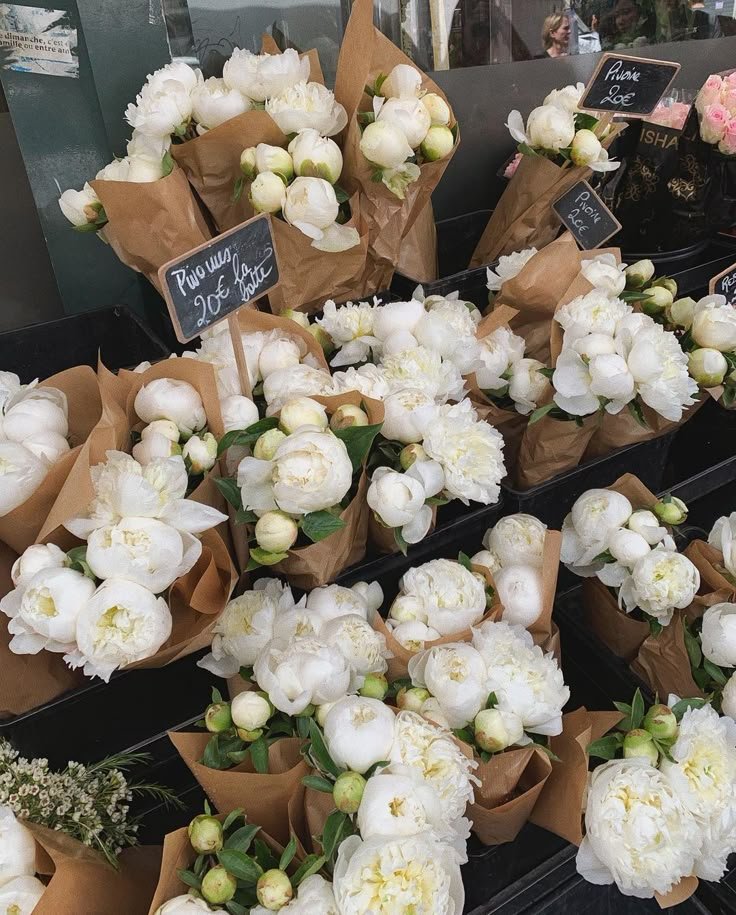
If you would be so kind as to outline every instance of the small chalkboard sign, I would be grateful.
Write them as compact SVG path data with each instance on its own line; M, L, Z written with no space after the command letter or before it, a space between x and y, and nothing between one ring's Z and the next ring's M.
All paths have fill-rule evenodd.
M617 113L630 117L642 117L652 113L671 84L680 69L680 63L624 56L608 52L603 56L589 81L579 104L580 109L602 112Z
M551 205L561 222L570 232L583 250L588 250L598 247L621 229L621 224L603 202L587 181L582 180L561 196Z
M199 335L210 326L226 318L246 303L262 296L279 283L279 273L269 214L262 214L169 262L159 269L159 277L177 338L184 343Z
M722 295L726 297L728 304L732 305L736 305L736 264L733 264L724 271L711 279L709 286L709 293Z

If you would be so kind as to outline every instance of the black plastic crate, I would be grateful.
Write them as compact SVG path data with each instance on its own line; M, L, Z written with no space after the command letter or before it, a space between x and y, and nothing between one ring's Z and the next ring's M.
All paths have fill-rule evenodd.
M88 365L96 368L99 354L107 368L114 370L135 366L144 360L154 361L166 358L170 351L154 332L128 307L116 306L63 318L46 323L31 325L0 334L0 369L17 373L25 384L40 376L47 377L77 365Z
M678 429L663 482L663 488L671 487L676 495L687 502L702 498L722 486L726 485L736 479L736 410L727 410L709 397L702 408L684 425Z

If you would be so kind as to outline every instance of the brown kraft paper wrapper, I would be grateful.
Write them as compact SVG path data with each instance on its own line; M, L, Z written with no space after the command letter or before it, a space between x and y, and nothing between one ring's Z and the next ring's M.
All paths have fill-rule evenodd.
M306 787L300 781L297 787L293 792L288 803L288 829L297 839L297 855L302 858L309 854L321 854L321 846L313 837L322 835L327 817L336 809L332 795Z
M268 293L268 301L272 312L279 314L288 309L298 310L309 314L321 310L327 298L331 298L337 302L360 298L366 291L361 279L365 266L368 243L368 231L363 215L363 200L358 193L353 193L350 199L351 217L345 225L358 230L360 242L347 250L336 252L325 252L313 247L312 240L297 228L280 219L273 219L271 224L279 265L279 285Z
M519 165L500 199L476 248L470 263L471 268L490 263L501 256L530 247L542 248L554 240L560 229L561 222L552 208L554 201L580 181L589 179L592 173L589 168L572 166L562 167L543 157L522 155ZM623 125L615 125L602 144L607 149L623 128Z
M364 470L360 476L357 491L350 503L340 515L346 526L321 541L291 550L287 558L271 567L274 573L286 576L291 585L306 590L310 590L334 580L341 571L359 561L365 556L367 539L369 510L366 499L368 483ZM313 399L323 404L329 416L342 404L363 405L368 415L370 424L380 423L383 419L383 404L353 391L329 397L315 395Z
M364 281L364 294L371 294L388 285L399 261L402 242L424 209L457 148L459 137L449 155L442 160L424 163L418 180L407 188L405 200L398 199L383 183L372 180L375 169L365 158L359 148L361 132L357 117L359 111L372 111L372 101L363 90L381 73L388 75L397 64L412 65L411 60L373 26L373 0L358 0L353 5L339 56L335 94L348 113L348 125L343 146L344 164L342 181L349 192L361 191L363 216L369 228L368 261ZM448 101L444 93L426 74L422 74L422 89ZM451 115L451 126L456 125L455 118Z
M701 577L701 586L698 593L704 595L714 591L723 591L732 595L736 592L736 588L724 575L723 555L718 549L705 541L695 540L685 549L684 553L697 567Z
M481 786L475 788L475 802L470 806L468 815L472 822L472 830L484 845L496 845L513 841L529 818L552 771L552 765L547 755L537 747L529 746L494 754L487 763L480 762L474 774L481 780Z
M143 183L97 180L89 182L102 202L109 222L104 229L105 237L121 261L134 270L145 275L157 290L161 292L158 271L161 266L210 240L212 235L183 171L176 167L169 175L154 182Z
M437 247L437 234L432 204L430 200L421 211L414 224L404 237L400 249L396 271L421 283L430 282L436 280L438 276Z
M79 366L64 371L45 380L41 385L55 387L67 396L70 451L66 452L51 468L41 484L25 503L0 518L0 542L4 543L19 554L43 536L49 515L75 465L80 458L86 442L93 437L101 423L102 407L99 386L93 369L87 366Z
M582 817L588 777L588 755L586 749L589 744L607 734L624 717L618 712L589 712L583 707L563 716L563 730L560 735L550 738L551 751L560 759L551 763L552 769L530 818L531 822L560 836L576 846L582 842Z
M287 139L275 122L265 110L251 110L231 119L199 136L186 142L172 145L171 153L209 212L218 230L222 232L235 227L256 215L245 191L236 202L232 200L236 182L241 175L240 158L244 149L263 143L268 145L286 147ZM307 53L311 66L310 81L324 83L317 51L312 50ZM281 53L270 36L264 36L262 53L275 54Z
M368 541L373 549L379 553L384 555L397 553L399 550L395 535L395 529L387 527L377 520L374 513L369 508L368 517ZM432 518L429 530L426 536L428 536L435 530L437 517L437 506L432 506Z
M157 882L161 858L161 849L157 847L138 847L126 849L119 856L119 869L115 868L104 860L100 854L67 835L30 822L25 822L37 842L36 869L39 874L51 877L45 892L33 910L34 915L122 915L146 915Z
M194 863L197 856L189 841L188 828L184 827L166 835L164 840L162 857L158 879L150 906L144 911L151 915L155 915L162 905L172 899L188 893L189 887L180 880L177 872L181 869L190 869ZM262 829L257 835L278 857L283 851L283 847ZM224 823L226 814L221 814L216 818ZM124 915L121 911L115 915Z
M527 425L520 444L516 474L516 484L520 489L525 490L545 482L566 471L577 467L581 461L588 443L599 425L600 417L596 414L583 419L583 423L580 427L573 421L561 421L545 416L531 426Z
M37 707L70 690L81 686L85 679L81 671L71 671L63 661L61 655L44 651L37 655L16 655L9 650L10 635L7 628L8 618L0 613L0 719L12 717ZM13 587L10 572L17 555L0 542L0 596L6 595Z
M289 827L287 809L290 798L301 790L301 779L310 772L300 752L302 741L298 738L282 738L269 746L269 772L265 774L256 773L250 760L231 769L222 771L207 768L200 761L211 735L207 733L170 732L169 737L184 761L219 813L226 814L239 807L243 807L249 821L258 825L281 844L286 845L289 840Z

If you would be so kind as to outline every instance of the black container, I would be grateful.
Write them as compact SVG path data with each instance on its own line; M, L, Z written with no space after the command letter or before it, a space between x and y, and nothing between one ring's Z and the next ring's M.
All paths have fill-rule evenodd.
M155 361L167 357L170 351L152 330L128 307L116 306L63 318L46 323L30 325L0 334L0 366L2 370L15 372L25 384L37 378L41 366L45 378L76 365L88 365L96 368L99 354L107 368L111 370L135 366L144 360Z
M662 488L671 488L674 494L687 503L703 497L736 479L736 410L727 410L709 397L705 404L688 422L678 429L666 469ZM731 508L724 507L725 514Z
M524 512L536 516L550 527L558 529L576 499L588 489L608 487L625 473L635 474L653 493L663 489L663 477L675 432L671 432L651 440L619 449L609 454L578 466L528 490L518 490L502 483L507 512Z

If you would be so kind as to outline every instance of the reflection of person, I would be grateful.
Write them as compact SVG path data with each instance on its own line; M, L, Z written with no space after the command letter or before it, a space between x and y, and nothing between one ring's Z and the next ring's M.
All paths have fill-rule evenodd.
M604 50L613 50L639 47L652 43L654 32L654 24L650 17L641 14L637 3L633 0L618 0L613 9L604 19L601 25L600 32L601 43Z
M555 13L545 18L542 30L542 42L544 49L543 57L560 57L569 55L570 24L567 16L563 13Z
M716 13L706 10L703 2L699 2L699 0L690 0L690 7L693 24L693 32L692 37L696 39L704 39L722 37L722 30Z

